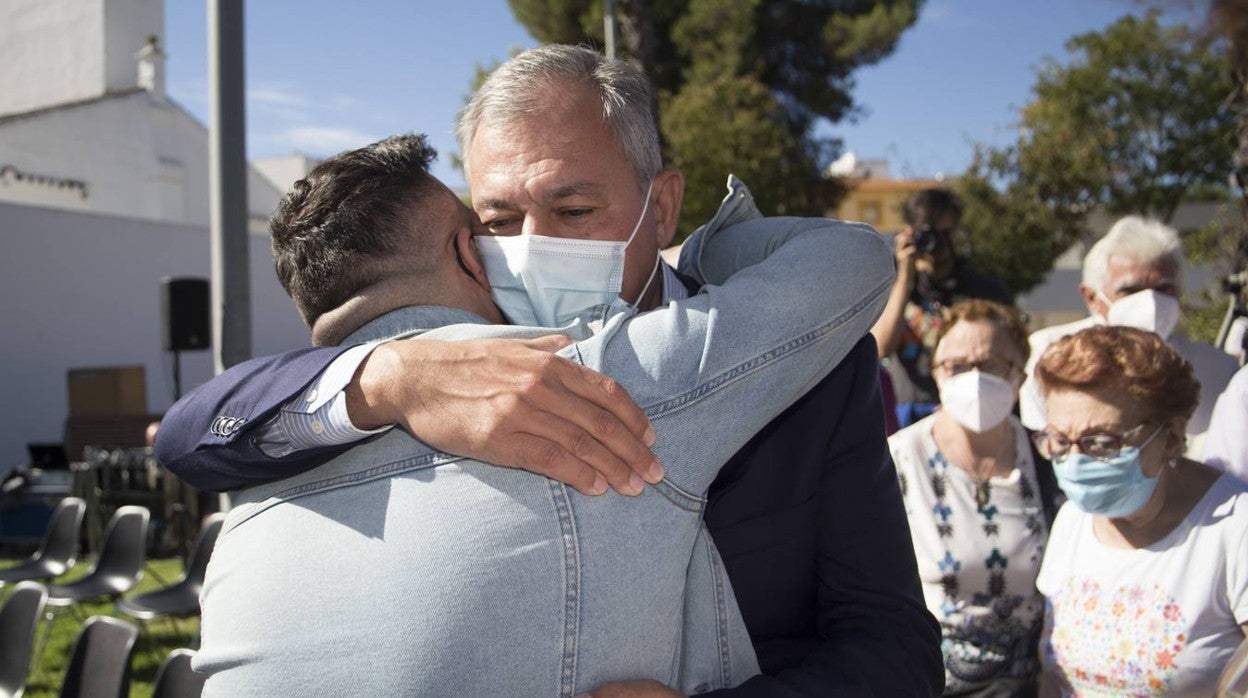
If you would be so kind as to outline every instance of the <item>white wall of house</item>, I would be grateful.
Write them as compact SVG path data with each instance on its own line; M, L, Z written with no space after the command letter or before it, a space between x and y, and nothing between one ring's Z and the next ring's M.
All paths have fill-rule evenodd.
M135 85L137 72L135 55L146 43L149 36L164 36L163 0L3 0L0 4L0 114L10 114L53 105L98 97L106 92Z
M0 347L0 381L7 399L0 401L0 472L26 461L26 442L60 442L68 409L66 371L71 368L144 364L149 412L162 412L172 403L172 356L161 349L160 278L167 276L209 276L209 235L206 227L77 212L0 202L0 299L0 325L6 329ZM275 278L267 234L250 236L253 355L271 354L309 345L308 332ZM182 352L182 384L184 393L211 376L210 352Z
M20 181L13 177L0 177L0 199L56 207L64 206L99 213L205 226L209 224L208 135L204 127L177 104L147 91L139 90L70 107L49 110L0 120L0 164L28 176ZM253 231L265 233L265 223L281 193L258 172L248 168L248 195ZM54 186L31 183L29 174L47 182L69 180L85 184L85 195L66 201L65 192Z
M278 192L284 193L288 191L296 181L306 176L321 160L316 159L300 153L293 153L288 155L254 159L249 164L267 180Z

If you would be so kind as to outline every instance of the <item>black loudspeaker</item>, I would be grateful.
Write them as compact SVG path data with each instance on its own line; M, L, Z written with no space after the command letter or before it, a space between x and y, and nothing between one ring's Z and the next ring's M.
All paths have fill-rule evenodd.
M209 283L207 279L193 278L173 278L167 277L161 280L161 296L162 346L165 351L199 350L208 349L211 341L209 305Z

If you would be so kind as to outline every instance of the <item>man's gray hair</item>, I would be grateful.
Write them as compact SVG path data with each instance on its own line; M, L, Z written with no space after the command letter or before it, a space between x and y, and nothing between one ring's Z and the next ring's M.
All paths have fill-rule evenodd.
M457 135L466 174L468 157L474 135L483 123L509 125L541 111L544 99L552 89L557 94L564 94L578 83L594 90L601 101L603 117L613 130L622 153L632 166L643 184L653 179L663 167L657 130L651 109L652 88L645 74L624 60L609 60L596 51L585 47L556 44L549 44L522 52L494 70L458 116Z
M1111 228L1107 234L1093 245L1084 258L1082 280L1085 285L1096 291L1105 292L1103 285L1106 281L1110 256L1117 255L1130 255L1140 264L1149 265L1161 260L1172 260L1176 267L1176 283L1181 286L1184 258L1180 239L1176 230L1159 221L1132 215L1118 220Z

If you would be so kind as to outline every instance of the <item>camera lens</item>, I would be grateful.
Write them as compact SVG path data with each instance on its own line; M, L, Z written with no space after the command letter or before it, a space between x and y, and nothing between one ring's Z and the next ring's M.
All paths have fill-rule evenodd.
M929 254L937 250L941 243L941 235L929 227L924 227L916 232L914 239L914 243L918 251Z

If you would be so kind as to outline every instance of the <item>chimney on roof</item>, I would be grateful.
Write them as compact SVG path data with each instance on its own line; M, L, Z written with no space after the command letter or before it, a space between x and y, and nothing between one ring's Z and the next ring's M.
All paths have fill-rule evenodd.
M147 43L136 55L138 62L138 86L157 96L163 97L165 93L165 55L159 47L159 38L155 35L149 35Z

